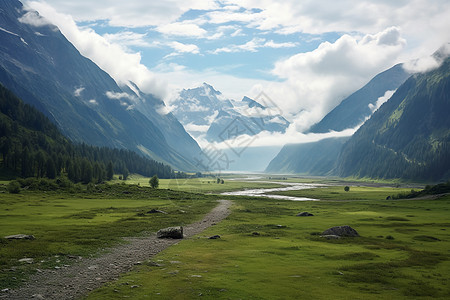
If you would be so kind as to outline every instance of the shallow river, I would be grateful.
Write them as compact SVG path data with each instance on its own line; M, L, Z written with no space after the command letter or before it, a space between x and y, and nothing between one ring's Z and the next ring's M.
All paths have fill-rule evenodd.
M288 191L315 188L327 186L320 184L298 183L279 182L265 181L252 181L255 182L277 184L283 185L285 187L273 188L269 188L249 189L237 191L220 193L223 195L244 196L261 197L265 197L275 199L297 201L320 201L317 199L303 197L285 196L286 195L268 194L268 193Z

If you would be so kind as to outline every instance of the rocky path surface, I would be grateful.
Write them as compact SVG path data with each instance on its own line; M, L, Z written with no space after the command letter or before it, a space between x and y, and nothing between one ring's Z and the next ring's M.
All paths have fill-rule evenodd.
M108 253L96 258L81 260L70 266L56 270L45 270L30 277L29 281L22 287L18 289L9 291L8 293L0 296L3 299L76 299L85 295L91 291L101 286L105 283L118 278L120 274L131 270L133 266L150 258L170 246L179 242L181 240L165 239L158 239L155 232L149 236L143 237L124 238L130 243L125 244L109 249ZM231 201L227 200L219 200L219 204L200 221L183 227L185 239L199 233L207 228L215 224L228 216L230 212Z

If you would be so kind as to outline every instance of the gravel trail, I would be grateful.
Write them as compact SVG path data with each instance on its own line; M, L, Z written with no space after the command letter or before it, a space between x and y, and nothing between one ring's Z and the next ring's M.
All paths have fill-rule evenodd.
M44 270L34 275L20 289L12 290L0 296L1 299L76 299L103 285L105 283L118 278L120 274L131 270L133 266L150 258L166 248L179 242L181 240L163 239L158 239L155 232L146 237L139 237L125 238L129 243L125 244L109 249L108 253L96 258L86 258L78 261L72 265L56 270ZM200 221L183 227L185 239L200 233L207 228L219 222L228 216L230 212L231 201L227 200L219 200L219 204L213 209Z

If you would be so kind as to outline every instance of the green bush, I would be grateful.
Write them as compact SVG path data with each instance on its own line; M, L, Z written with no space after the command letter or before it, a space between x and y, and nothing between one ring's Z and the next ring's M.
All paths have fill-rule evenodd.
M16 194L20 193L20 189L21 187L19 182L15 180L9 183L7 187L8 192L12 194Z

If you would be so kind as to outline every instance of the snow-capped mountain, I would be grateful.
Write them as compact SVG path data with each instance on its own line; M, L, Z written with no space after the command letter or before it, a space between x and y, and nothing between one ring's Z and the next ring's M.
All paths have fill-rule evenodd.
M269 107L268 103L260 103L252 99L245 97L240 101L228 99L210 85L204 82L200 87L182 90L177 98L170 104L174 108L173 113L180 121L184 125L186 130L196 139L203 139L209 142L221 142L234 137L244 134L253 136L263 131L276 132L284 132L289 125L289 121L286 120L274 106ZM264 98L260 98L266 102Z

